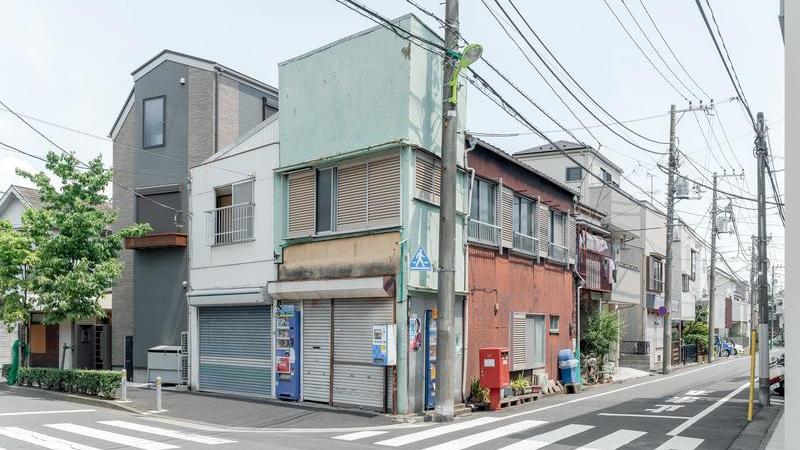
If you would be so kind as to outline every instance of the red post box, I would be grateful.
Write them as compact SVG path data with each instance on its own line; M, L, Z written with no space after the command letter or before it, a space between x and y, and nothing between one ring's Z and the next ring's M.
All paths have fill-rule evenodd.
M490 392L489 407L492 411L500 409L501 392L509 383L509 351L504 348L479 348L480 370L480 385L484 388L488 388Z

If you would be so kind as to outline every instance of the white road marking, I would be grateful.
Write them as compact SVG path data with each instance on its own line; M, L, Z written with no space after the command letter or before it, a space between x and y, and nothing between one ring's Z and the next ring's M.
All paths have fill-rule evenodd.
M605 436L577 449L578 450L615 450L646 434L646 432L622 429Z
M214 426L206 424L154 416L143 416L142 419L179 427L213 433L236 433L259 434L313 434L348 433L360 431L383 430L391 430L395 431L399 430L418 429L422 428L429 429L434 427L429 423L398 424L361 427L341 427L319 428L259 428L228 426Z
M568 437L578 434L593 428L595 426L587 425L570 424L552 431L546 432L507 446L500 450L536 450L557 442Z
M703 443L703 439L692 438L679 436L675 436L657 448L656 450L693 450L699 447Z
M387 433L387 431L363 431L337 436L333 437L333 439L341 440L346 441L353 441L357 440L376 436L381 435Z
M101 424L156 435L181 440L189 441L203 444L212 445L234 443L237 441L213 437L210 437L178 431L135 423L115 420L111 421L100 421Z
M702 411L666 434L669 436L676 436L710 413L749 386L749 382L744 384Z
M47 424L45 426L55 429L80 435L100 440L103 440L144 450L167 450L179 448L173 445L130 436L96 429L80 425L68 423L62 423L60 424Z
M46 435L29 431L15 427L0 427L0 435L4 435L10 438L36 445L52 450L99 450L95 448Z
M490 430L470 435L434 446L430 447L425 450L461 450L502 437L511 434L521 432L546 423L545 421L529 420L523 420L511 424Z
M438 426L422 431L378 442L377 445L397 447L420 441L426 439L438 437L447 434L494 422L500 420L500 417L484 417L448 425Z
M58 410L36 411L28 411L8 413L0 413L0 416L15 416L32 415L55 414L73 413L92 412L97 411L94 409L77 409L73 410Z
M659 413L667 411L674 411L678 409L683 407L685 405L666 405L656 404L657 408L647 409L644 410L647 411L654 413Z
M502 417L508 419L536 413L551 409L566 406L575 403L618 393L624 391L675 378L684 376L701 371L722 366L730 363L746 361L747 358L735 359L709 365L688 371L662 377L613 390L608 391L586 396L528 411L518 413Z
M691 417L685 416L677 416L654 414L634 414L612 413L598 413L598 415L603 416L627 417L648 418L676 419L688 420Z

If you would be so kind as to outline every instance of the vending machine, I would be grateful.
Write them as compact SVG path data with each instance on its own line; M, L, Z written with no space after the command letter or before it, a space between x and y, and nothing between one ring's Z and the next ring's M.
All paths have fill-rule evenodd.
M290 400L300 400L300 394L300 312L295 309L294 305L278 305L275 309L276 325L275 356L276 398Z

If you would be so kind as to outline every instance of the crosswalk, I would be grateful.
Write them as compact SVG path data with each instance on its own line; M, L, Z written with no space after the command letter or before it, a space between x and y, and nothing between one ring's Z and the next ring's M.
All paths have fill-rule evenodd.
M659 450L694 450L699 448L705 440L680 436L669 436L640 430L626 429L609 430L605 428L587 424L552 424L546 421L534 420L520 420L510 423L503 423L501 417L482 417L461 422L443 425L435 425L420 431L415 431L395 436L388 436L390 432L385 430L370 430L331 436L334 440L356 442L377 448L411 448L429 450L461 450L472 448L507 450L533 450L558 445L562 448L576 448L580 450L616 450L628 445L641 445L644 439L648 439L648 448Z
M120 420L98 421L90 426L71 423L61 423L43 424L41 432L14 426L0 426L0 449L4 448L5 442L17 442L17 445L8 445L7 448L16 448L23 443L31 444L36 447L54 450L96 450L107 447L107 443L113 443L115 448L128 448L146 450L167 450L178 449L184 444L191 448L198 448L197 444L209 445L232 444L237 441L211 436L207 436ZM168 438L166 443L162 438Z

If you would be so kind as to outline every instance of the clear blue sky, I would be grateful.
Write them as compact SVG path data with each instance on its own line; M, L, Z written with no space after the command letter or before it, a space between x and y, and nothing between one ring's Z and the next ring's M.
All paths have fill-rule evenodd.
M375 24L331 0L283 1L143 1L28 2L1 0L0 7L6 19L0 31L0 48L4 70L0 71L0 98L19 112L102 137L106 136L131 86L130 72L164 47L214 60L277 86L277 63ZM514 1L563 64L598 101L621 120L664 114L672 103L685 107L685 101L664 82L631 42L603 1ZM778 1L710 0L747 96L755 111L764 111L771 130L776 169L783 168L783 126L784 104L783 49L777 18ZM743 188L755 193L755 161L752 155L752 134L739 103L719 104L715 117L685 115L678 125L679 145L709 172L745 168L747 186L722 183L722 188L737 192ZM693 0L643 0L677 56L702 88L718 101L735 95ZM480 0L461 1L461 31L468 40L485 44L485 55L567 126L578 126L578 122L555 97L490 16ZM649 191L651 173L656 197L663 201L665 178L654 165L664 158L639 151L602 129L593 129L606 155L622 167L636 186L626 181L622 186L638 197L646 196L636 185ZM473 131L501 133L527 131L473 89L468 94L468 128ZM33 121L53 139L86 159L101 154L110 165L110 142ZM0 140L41 155L51 147L8 113L0 110ZM42 169L40 162L0 149L0 190L11 183L21 183L12 168ZM625 1L671 67L699 96L701 92L689 81L658 37L638 0ZM708 238L709 193L700 200L680 202L681 217ZM680 87L641 35L620 0L607 0L655 64ZM668 138L667 116L630 124L641 133L661 141ZM499 81L491 81L544 130L558 129ZM537 136L522 136L486 139L511 152L543 143ZM364 3L390 17L416 11L406 1L370 1ZM755 232L755 212L736 209L741 237L749 252L749 236ZM720 238L724 255L737 269L746 265L733 236ZM783 263L783 231L776 214L769 217L775 245L770 257ZM598 124L559 87L560 92L587 125ZM708 150L697 123L715 146L708 124L724 147ZM422 5L442 16L440 0L417 0ZM703 179L692 166L685 162L680 171L693 179ZM585 143L597 143L587 132L576 132ZM733 152L727 147L719 121L723 124ZM565 135L553 132L550 137L565 139ZM418 14L438 30L438 24ZM753 207L748 201L734 204ZM783 171L778 176L783 189ZM475 67L489 73L480 63Z

